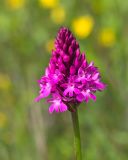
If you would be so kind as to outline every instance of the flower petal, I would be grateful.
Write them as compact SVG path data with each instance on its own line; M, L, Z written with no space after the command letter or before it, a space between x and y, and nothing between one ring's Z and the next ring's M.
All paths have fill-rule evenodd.
M102 91L103 90L107 87L106 86L104 83L100 82L96 82L97 89Z
M49 108L49 113L53 113L53 112L55 108L54 109L54 104L52 104Z
M95 73L92 77L93 80L96 80L98 78L99 74L100 73Z
M95 101L96 101L96 96L94 94L90 93L90 98Z
M60 106L60 112L64 112L68 109L66 105L62 102Z
M74 88L74 92L75 94L79 94L80 92L80 90L76 88Z
M41 94L37 97L36 97L34 101L37 102L39 102L43 97L44 99L44 95L42 94Z
M81 102L85 99L84 98L83 94L78 94L76 97L76 99L80 102Z
M65 89L63 93L65 97L67 95L69 91L68 89L69 88Z

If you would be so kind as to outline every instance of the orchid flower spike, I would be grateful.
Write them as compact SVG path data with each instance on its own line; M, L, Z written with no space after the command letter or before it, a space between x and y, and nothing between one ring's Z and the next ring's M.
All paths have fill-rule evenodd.
M49 108L49 112L51 113L55 111L56 112L63 112L68 110L72 111L76 110L71 107L72 106L78 106L81 102L85 101L86 103L91 99L95 101L96 101L96 97L95 92L104 90L106 86L103 82L102 84L101 79L99 71L97 67L95 67L93 62L89 63L88 63L86 58L85 57L85 53L81 53L79 45L75 38L71 32L68 28L62 27L59 31L55 40L55 50L52 51L52 55L48 66L45 71L45 73L38 82L40 87L39 95L35 100L35 101L39 101L43 98L50 96L52 96L48 100L51 104Z

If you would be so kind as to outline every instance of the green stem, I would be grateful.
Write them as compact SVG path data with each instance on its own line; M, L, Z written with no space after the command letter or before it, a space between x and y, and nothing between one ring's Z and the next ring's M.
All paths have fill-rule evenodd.
M73 125L74 135L74 140L75 150L76 160L82 160L81 145L80 134L79 127L78 114L77 107L76 110L73 112L71 112Z

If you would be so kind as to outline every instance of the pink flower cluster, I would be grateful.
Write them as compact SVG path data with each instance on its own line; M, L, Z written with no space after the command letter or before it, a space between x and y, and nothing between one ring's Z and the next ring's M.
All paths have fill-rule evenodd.
M39 96L34 100L37 101L50 95L53 98L49 98L48 100L51 104L49 108L49 112L51 113L54 111L59 112L63 112L67 110L74 111L76 110L71 106L78 106L82 101L88 102L90 98L91 99L95 101L96 100L96 96L94 94L97 90L101 91L105 89L105 84L100 81L100 74L97 68L92 61L89 65L85 57L85 53L81 54L78 42L76 40L68 28L62 27L59 31L55 41L55 50L52 51L52 55L48 66L45 71L45 75L41 77L42 78L38 81L39 83L40 89Z

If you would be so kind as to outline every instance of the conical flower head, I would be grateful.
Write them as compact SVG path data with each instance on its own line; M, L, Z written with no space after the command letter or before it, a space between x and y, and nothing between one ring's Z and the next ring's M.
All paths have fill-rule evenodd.
M52 97L47 101L51 103L51 106L49 108L49 112L51 113L54 111L59 112L63 112L67 110L74 111L76 108L71 106L78 106L81 102L85 101L86 103L90 99L96 100L96 96L94 94L97 90L101 91L105 89L105 84L100 81L100 74L97 67L95 67L93 62L92 61L89 65L85 57L85 53L81 54L78 42L76 40L68 28L62 27L59 31L55 41L55 50L52 51L52 55L48 66L45 71L45 75L40 78L39 82L40 90L39 95L35 100L37 101L48 96Z

